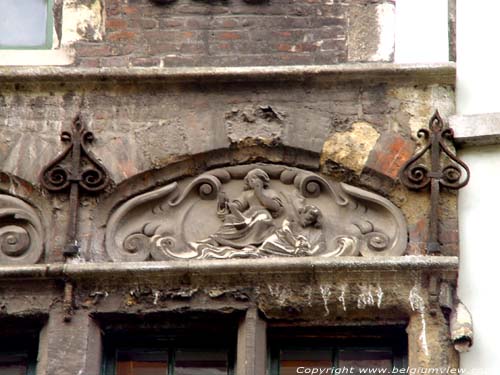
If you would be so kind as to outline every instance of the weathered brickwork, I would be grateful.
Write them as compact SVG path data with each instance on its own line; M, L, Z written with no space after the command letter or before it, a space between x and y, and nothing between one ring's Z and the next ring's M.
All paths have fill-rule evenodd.
M195 155L209 154L217 150L229 150L219 156L221 164L258 161L301 163L301 151L313 155L308 168L317 168L339 180L363 187L388 197L405 212L410 229L408 254L424 254L427 237L428 196L424 193L412 193L399 184L398 172L402 165L410 158L418 144L413 128L415 119L422 115L421 127L426 126L426 117L439 107L445 116L452 107L449 103L453 97L452 88L444 86L411 86L412 102L408 105L405 87L394 87L390 85L279 83L207 84L202 87L193 84L167 85L150 82L139 88L135 84L96 83L84 85L52 83L43 87L30 83L4 85L1 95L0 129L3 135L0 149L1 169L39 186L38 173L61 149L59 133L68 127L76 113L81 113L96 136L92 150L109 171L114 184L120 185L150 170L160 170L176 163L190 160ZM445 254L457 254L458 244L456 221L455 197L451 196L443 204L443 223L442 238ZM91 243L91 234L96 230L90 222L82 227L90 231L81 233L85 243L97 252L87 254L88 259L107 260L100 245ZM60 250L47 253L48 260L55 261L61 256L60 243L49 247Z
M377 56L379 25L379 6L388 6L392 9L395 2L386 0L374 1L352 1L326 0L302 1L274 0L253 4L242 0L207 2L188 0L172 2L166 5L159 5L149 0L137 0L131 1L109 0L104 3L105 22L102 40L84 37L74 44L76 60L74 64L85 67L105 67L128 66L154 67L169 66L252 66L275 65L330 64L348 61L348 52L352 61L387 61L390 57ZM354 30L349 36L348 30Z

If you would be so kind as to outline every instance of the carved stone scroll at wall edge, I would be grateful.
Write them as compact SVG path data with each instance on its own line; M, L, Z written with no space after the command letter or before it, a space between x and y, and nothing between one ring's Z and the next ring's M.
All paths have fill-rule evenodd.
M43 253L44 242L43 227L39 216L33 208L22 200L16 197L0 193L0 264L6 265L36 264L39 261Z
M399 256L405 253L407 242L407 226L401 211L386 199L373 193L346 184L334 182L312 172L278 165L255 164L223 168L209 171L197 177L180 180L130 199L116 209L110 216L106 226L106 250L112 260L119 261L251 258L276 257Z

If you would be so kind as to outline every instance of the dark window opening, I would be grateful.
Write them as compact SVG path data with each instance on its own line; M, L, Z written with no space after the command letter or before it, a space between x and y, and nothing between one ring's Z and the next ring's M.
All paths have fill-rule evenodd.
M159 336L128 337L125 344L122 340L107 343L107 350L104 369L104 374L111 375L232 375L234 371L234 354L235 342L223 342L227 340L211 340L200 335L194 335L190 337L171 337Z
M211 323L187 317L169 320L168 324L161 323L157 324L150 320L146 327L119 325L119 329L105 331L104 342L104 352L103 375L234 375L236 342L237 338L237 320L215 320ZM155 326L153 334L151 328Z
M360 369L386 369L391 372L394 368L400 369L407 367L407 338L403 327L387 328L362 327L358 328L326 328L321 329L276 327L268 329L269 354L269 375L295 375L299 373L307 373L305 369L321 369L325 373L342 373L339 369L348 369L348 374L360 374Z
M1 335L0 338L0 375L36 375L36 367L38 344L39 339L38 334L33 333L31 334L24 334L12 336L8 335L7 336Z

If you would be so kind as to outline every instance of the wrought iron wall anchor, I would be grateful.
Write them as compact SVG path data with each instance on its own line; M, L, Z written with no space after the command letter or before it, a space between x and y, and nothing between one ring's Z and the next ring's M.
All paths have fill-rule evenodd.
M433 254L440 253L439 232L439 205L440 191L441 187L456 190L461 188L468 184L470 173L468 166L454 155L450 150L446 144L447 140L453 142L454 137L452 128L446 127L437 109L429 122L429 129L422 128L417 132L417 136L424 139L426 142L423 148L414 155L402 168L400 172L400 180L407 187L414 190L421 190L430 186L431 196L431 202L429 230L429 237L427 245L427 254ZM430 168L424 165L424 155L429 151L430 163ZM442 165L443 156L447 163Z
M74 310L74 285L71 281L67 280L66 280L64 285L63 308L63 318L64 322L70 322L72 318Z
M66 237L65 246L63 253L65 257L69 257L77 255L79 251L79 247L77 235L78 225L78 212L80 201L80 193L96 193L104 190L110 183L107 171L87 149L87 145L93 141L94 137L93 133L87 130L83 123L80 115L77 115L72 124L71 132L65 131L61 132L61 141L68 143L67 148L42 170L40 178L42 186L50 192L64 192L69 191L69 214Z

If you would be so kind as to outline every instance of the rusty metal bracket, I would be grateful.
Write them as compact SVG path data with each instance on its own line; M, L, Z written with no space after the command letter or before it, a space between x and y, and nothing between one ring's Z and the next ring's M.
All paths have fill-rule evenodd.
M400 179L403 184L410 189L417 190L421 190L430 186L431 196L430 223L429 237L427 245L427 254L436 254L440 253L439 233L439 209L440 191L441 187L457 190L467 185L470 177L470 171L467 165L453 154L446 143L448 141L453 143L453 130L446 126L437 109L429 122L429 129L423 128L417 132L417 136L424 139L426 142L423 148L419 151L404 165L400 171ZM430 168L424 165L424 155L429 152L430 161ZM444 158L448 163L441 164Z
M51 192L64 192L69 191L69 216L64 253L65 258L77 255L79 251L79 247L77 235L78 225L78 212L80 201L80 193L96 193L104 190L111 183L105 168L87 149L87 145L93 141L94 137L93 133L87 130L82 120L80 115L77 115L72 124L71 132L65 131L61 132L61 140L68 144L64 151L59 155L43 169L40 176L40 180L43 187Z
M79 251L78 235L78 214L80 202L80 193L96 193L104 190L110 183L109 175L104 166L87 150L87 146L95 139L93 133L87 130L80 115L77 115L72 124L71 132L65 131L61 132L61 140L68 144L64 151L60 154L41 171L40 180L43 187L53 193L69 191L69 215L64 252L65 259L78 255ZM70 280L66 280L64 286L63 313L65 322L71 322L74 306L74 285Z

